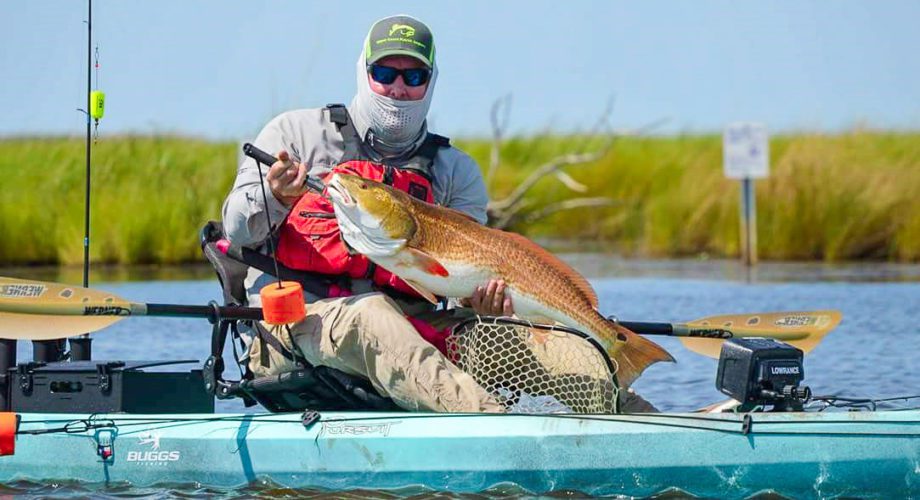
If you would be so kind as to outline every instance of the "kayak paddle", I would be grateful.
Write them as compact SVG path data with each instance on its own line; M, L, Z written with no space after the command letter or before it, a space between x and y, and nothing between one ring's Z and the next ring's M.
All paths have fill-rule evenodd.
M131 302L108 292L56 283L0 277L0 338L32 340L51 340L96 331L111 325L129 316L151 316L213 318L218 316L225 319L262 320L262 308L230 306L206 306L142 303ZM678 337L689 350L718 359L722 340L735 337L764 337L777 339L809 352L841 321L840 311L825 311L760 313L714 316L683 323L619 322L623 326L642 335L665 335Z
M619 322L624 326L637 333L648 335L665 335L678 337L686 348L699 354L716 358L720 355L722 340L735 337L766 337L782 341L797 347L805 353L809 352L832 330L841 322L842 314L835 310L818 310L820 311L755 313L713 316L699 319L686 323L669 324L665 323Z
M65 338L74 335L96 331L111 325L129 316L156 316L210 318L217 315L229 319L262 319L262 311L258 308L227 306L203 306L137 303L126 300L108 292L56 283L0 277L0 338L31 340L35 341Z

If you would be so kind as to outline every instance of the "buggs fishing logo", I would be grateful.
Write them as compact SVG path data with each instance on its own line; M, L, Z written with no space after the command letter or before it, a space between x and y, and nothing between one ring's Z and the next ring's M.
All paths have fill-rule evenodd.
M156 451L159 450L160 444L160 434L152 432L148 432L140 435L138 444L142 445L147 444L151 445L152 450Z
M160 465L180 460L181 456L180 451L160 450L160 434L154 431L139 434L138 446L149 446L149 449L141 451L128 451L126 459L127 462L134 462L142 464L155 465Z

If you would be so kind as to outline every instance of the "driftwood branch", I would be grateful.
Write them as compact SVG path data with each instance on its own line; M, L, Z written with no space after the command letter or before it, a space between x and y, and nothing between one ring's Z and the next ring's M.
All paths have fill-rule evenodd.
M614 109L615 99L611 96L598 119L573 151L554 158L534 170L506 197L491 201L487 207L490 226L503 229L520 222L529 223L561 211L589 207L605 207L619 204L615 200L604 197L583 197L564 200L534 209L531 202L526 197L529 191L543 178L551 175L571 192L582 193L587 192L587 186L579 182L563 169L569 167L590 164L606 156L612 149L618 137L625 135L638 135L661 125L665 120L658 120L636 130L623 133L615 133L610 126L610 117ZM496 172L501 166L500 150L507 128L512 96L509 94L495 101L491 109L492 136L493 140L486 180L490 190ZM598 138L604 138L600 146L589 152L585 151L591 144L596 144Z
M558 212L568 210L579 208L598 207L608 207L622 204L618 201L605 197L587 197L583 198L575 198L547 205L538 210L529 212L521 218L522 222L531 223Z
M557 170L555 173L555 177L564 185L571 190L579 193L583 193L587 191L587 186L579 182L563 170Z
M600 151L595 153L577 154L568 154L557 157L539 167L526 178L518 187L513 190L511 194L502 200L498 200L490 204L491 209L500 211L509 209L520 202L531 188L537 184L541 179L547 175L555 172L564 167L592 162L598 160L602 155Z
M501 143L509 121L512 96L510 93L493 102L490 113L490 120L492 128L493 141L490 153L490 162L486 178L487 186L491 187L494 177L494 175L500 164L500 155Z

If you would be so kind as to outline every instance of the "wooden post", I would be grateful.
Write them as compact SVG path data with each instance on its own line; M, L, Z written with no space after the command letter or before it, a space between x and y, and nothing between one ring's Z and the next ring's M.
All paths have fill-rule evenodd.
M758 260L757 253L757 231L756 202L754 186L754 180L750 178L743 178L741 181L741 221L742 261L748 266L752 266L756 264Z

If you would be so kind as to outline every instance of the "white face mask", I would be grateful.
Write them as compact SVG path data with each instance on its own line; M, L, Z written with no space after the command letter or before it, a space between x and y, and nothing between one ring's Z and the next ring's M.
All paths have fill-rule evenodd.
M422 99L413 101L398 100L375 93L369 86L365 53L363 49L357 64L357 92L350 110L357 131L362 138L367 138L370 131L371 145L380 152L388 155L400 153L410 148L425 134L425 121L431 102L438 73L437 64L433 63L432 72L425 95Z

